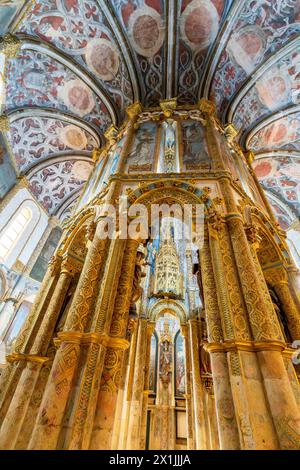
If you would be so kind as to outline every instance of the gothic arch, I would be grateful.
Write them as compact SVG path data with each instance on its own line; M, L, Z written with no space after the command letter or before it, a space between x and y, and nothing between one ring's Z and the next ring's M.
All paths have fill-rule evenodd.
M187 204L204 204L207 210L213 203L209 196L211 191L210 187L198 188L187 182L179 182L173 179L167 179L165 180L161 180L157 182L152 182L148 184L142 184L135 190L129 193L128 200L130 204L144 204L149 209L151 204L160 202L160 201L172 203L179 203L180 205Z
M171 299L161 299L156 302L148 311L148 317L151 322L156 322L158 318L162 315L166 313L170 313L175 315L179 320L181 324L185 324L187 320L187 314L186 310L183 305L179 302Z
M264 263L263 260L264 256L263 253L268 253L268 259L272 259L274 263L277 262L283 263L284 262L290 264L290 258L287 247L285 243L282 238L274 227L269 220L261 210L256 207L248 206L245 210L245 217L247 225L253 225L258 230L258 234L260 239L260 247L258 250L258 255L263 266Z

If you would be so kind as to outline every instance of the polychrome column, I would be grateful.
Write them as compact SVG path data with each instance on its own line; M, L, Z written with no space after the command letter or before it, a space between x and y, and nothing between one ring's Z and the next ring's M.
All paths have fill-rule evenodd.
M60 270L61 259L57 256L55 256L49 261L49 266L36 298L35 302L14 344L14 353L29 353L34 340L43 318L44 314L49 303L55 288ZM21 373L26 363L23 361L16 361L7 365L0 378L0 423L1 423L8 409L10 402L11 401Z
M139 241L130 239L127 241L117 293L113 316L110 331L110 339L106 353L101 383L93 429L90 448L93 449L111 449L112 433L114 425L117 397L121 373L123 366L124 351L129 347L129 343L125 338L127 329L129 309L131 301L132 288L134 276L136 255Z
M102 238L98 235L96 230L94 238L89 247L80 277L78 283L68 314L64 328L64 331L58 334L60 341L59 348L56 354L35 426L29 446L30 449L56 449L57 443L61 430L66 408L72 388L75 374L77 370L81 346L82 335L91 313L91 307L98 293L102 264L105 258L107 240Z
M40 327L39 332L30 351L30 354L26 355L18 354L12 355L12 360L22 361L28 362L23 370L9 408L7 412L1 428L0 443L0 448L7 449L13 449L24 421L32 394L36 386L42 365L47 360L46 353L53 334L53 330L62 306L73 275L72 269L68 260L62 262L61 271L52 297Z
M287 275L283 267L276 269L265 270L265 275L267 279L270 283L274 289L280 301L282 307L285 313L288 323L289 331L291 335L293 340L300 340L300 312L297 307L291 293Z
M209 349L210 354L214 389L217 419L219 437L221 450L235 450L240 448L238 430L230 382L226 353L217 353ZM208 240L208 233L206 229L202 248L200 251L200 261L205 308L209 344L210 343L218 344L223 342L223 328L226 334L230 334L232 330L229 313L225 317L230 319L226 321L227 326L222 328L222 323L224 324L224 308L228 313L228 302L225 296L223 302L219 301L221 306L220 310L216 294L218 288L216 282L225 284L220 275L215 277L210 250L210 245L212 239ZM222 307L223 323L220 313ZM217 247L211 247L216 253ZM221 264L214 261L217 265Z

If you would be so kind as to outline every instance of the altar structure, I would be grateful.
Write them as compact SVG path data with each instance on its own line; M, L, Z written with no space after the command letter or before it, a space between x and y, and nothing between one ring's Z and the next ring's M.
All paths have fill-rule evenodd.
M0 449L156 449L160 450L215 449L300 449L300 399L299 370L292 360L292 342L300 338L299 294L294 265L286 241L285 233L280 227L252 168L253 153L243 151L236 139L236 130L232 124L221 125L211 101L203 98L196 105L180 106L175 99L161 100L156 107L144 108L139 101L127 107L125 120L120 127L112 126L105 132L106 144L93 152L95 166L75 210L65 227L61 241L51 261L34 305L7 359L9 363L0 377ZM193 238L186 236L185 222L173 208L189 207ZM154 234L149 230L151 210L155 205L169 207L170 213L159 213ZM124 212L128 215L125 226L135 228L135 236L122 237L120 226ZM146 220L147 230L138 230L138 226ZM115 217L110 216L108 207L115 207ZM103 226L110 235L103 237ZM199 218L196 207L203 209Z

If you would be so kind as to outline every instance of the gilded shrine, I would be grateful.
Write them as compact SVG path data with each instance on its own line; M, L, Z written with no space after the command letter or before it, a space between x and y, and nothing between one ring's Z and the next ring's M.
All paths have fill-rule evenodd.
M251 154L245 154L233 136L233 126L223 127L216 116L213 103L202 98L196 106L178 106L175 99L160 102L160 107L146 109L138 102L127 108L127 117L119 129L113 126L106 133L106 144L102 149L94 151L95 168L51 262L34 305L8 358L9 364L1 376L1 419L0 448L13 449L295 449L300 447L300 391L296 368L293 364L291 342L300 338L300 321L295 286L289 270L293 265L283 230L279 226L251 167ZM197 204L204 210L200 228L193 240L189 240L184 231L184 222L173 209L156 220L157 232L137 230L137 237L121 237L119 231L120 216L126 209L135 228L141 223L141 204L148 212L156 204L174 208L189 205L194 228L196 223L194 209ZM101 226L110 227L107 204L116 208L116 216L115 237L103 236Z
M168 451L209 450L300 450L300 269L300 185L299 0L22 0L0 0L0 450L145 450Z

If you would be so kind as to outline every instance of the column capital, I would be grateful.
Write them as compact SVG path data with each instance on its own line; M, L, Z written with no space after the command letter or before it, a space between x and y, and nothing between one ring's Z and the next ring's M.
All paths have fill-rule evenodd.
M229 143L231 143L235 138L238 134L238 131L237 131L232 123L229 123L224 126L225 136Z
M48 264L48 267L50 271L52 276L53 276L57 275L60 271L60 270L62 259L60 256L56 255L55 255L53 256L52 256Z
M116 126L112 125L111 125L104 134L105 137L109 146L110 146L114 145L117 141L118 130Z
M78 273L82 270L83 265L82 261L79 260L75 258L69 254L66 254L62 259L60 272L63 273L68 274L71 276L73 276Z
M245 231L247 238L249 242L255 248L253 249L257 249L259 248L258 231L256 226L254 225L246 225L245 227Z
M202 97L198 104L200 111L213 117L215 116L216 112L215 104L211 101L207 99L203 98Z
M283 285L288 285L288 277L286 272L284 268L280 267L276 269L268 269L264 270L264 274L267 281L273 287L277 287Z
M129 106L125 109L126 113L130 119L130 120L134 120L143 110L142 104L138 101Z
M48 357L47 357L35 355L25 354L15 352L11 354L7 356L6 355L7 362L11 362L10 363L22 361L36 363L41 365L50 360L49 359Z
M181 333L184 338L186 338L188 334L188 328L186 324L184 325L181 324L180 327Z
M245 155L246 159L249 164L249 166L250 164L251 166L255 159L255 155L254 152L250 150L251 151L248 151Z
M212 353L240 351L256 352L263 351L284 351L286 348L286 344L282 341L272 340L274 341L264 341L226 341L218 343L206 343L204 346L205 351Z
M148 336L150 336L151 337L154 332L156 323L154 322L149 322L148 320L147 327L147 332Z
M169 118L172 116L173 112L177 107L177 98L172 98L174 99L169 99L161 100L159 103L160 106L163 112L165 117Z
M8 58L15 58L20 50L21 46L21 41L15 36L9 33L6 33L3 38L0 39L0 51Z

